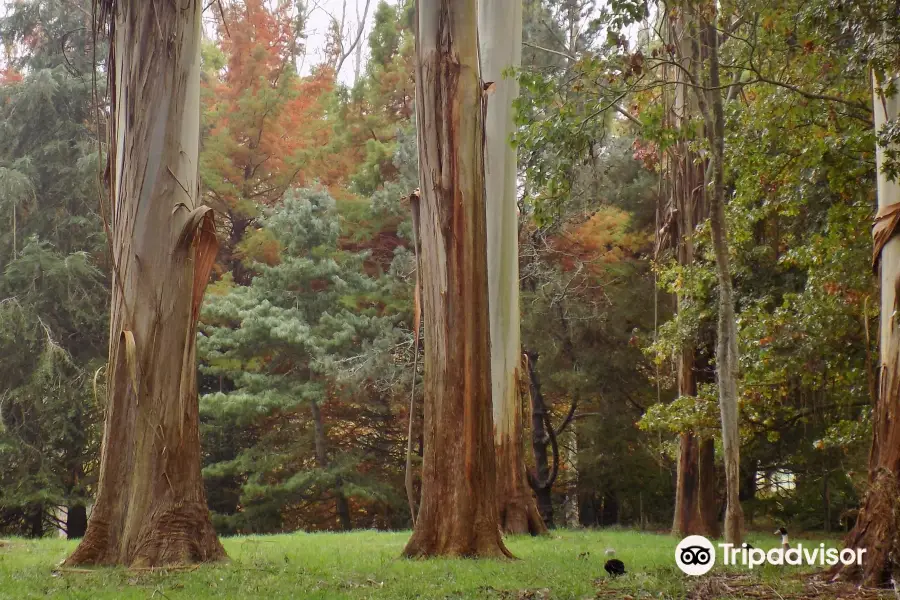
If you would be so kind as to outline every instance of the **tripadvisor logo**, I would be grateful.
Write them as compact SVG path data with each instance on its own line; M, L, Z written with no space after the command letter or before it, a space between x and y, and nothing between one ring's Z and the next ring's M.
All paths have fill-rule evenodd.
M826 548L824 542L815 547L805 547L801 544L786 550L780 547L765 551L761 549L744 546L736 549L732 543L721 543L717 545L722 552L722 565L743 566L751 569L766 564L783 565L834 566L839 562L844 565L861 565L866 549L858 549L847 548L840 550L833 548ZM685 574L695 576L703 575L712 569L716 561L715 550L711 541L702 536L692 535L681 540L675 551L676 564Z
M694 576L702 575L711 570L715 563L715 550L712 543L703 536L693 535L685 538L677 545L675 552L676 565L686 574Z

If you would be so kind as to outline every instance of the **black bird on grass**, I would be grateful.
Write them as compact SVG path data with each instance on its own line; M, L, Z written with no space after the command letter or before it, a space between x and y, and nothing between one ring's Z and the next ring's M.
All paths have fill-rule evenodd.
M626 573L624 564L621 560L617 559L611 559L606 561L604 568L607 573L612 577L616 577L622 575Z

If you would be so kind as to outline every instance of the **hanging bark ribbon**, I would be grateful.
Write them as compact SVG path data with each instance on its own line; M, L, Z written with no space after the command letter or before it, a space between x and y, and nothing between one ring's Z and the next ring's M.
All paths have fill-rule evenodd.
M900 223L900 203L886 206L880 209L876 216L872 231L874 243L872 261L872 270L877 273L879 263L882 250L890 239L897 233L897 228Z

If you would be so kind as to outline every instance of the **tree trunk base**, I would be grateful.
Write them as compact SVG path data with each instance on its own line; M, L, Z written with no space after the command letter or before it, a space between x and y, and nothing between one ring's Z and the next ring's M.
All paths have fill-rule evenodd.
M529 493L523 499L521 491L518 498L501 499L501 506L499 512L500 525L504 534L511 535L529 534L533 536L550 535L533 499Z
M521 431L515 431L513 435L503 441L496 444L497 458L497 502L500 527L504 534L513 534L548 535L548 530L540 513L528 483L521 448Z
M499 529L494 533L465 531L471 535L465 535L463 531L446 536L441 536L437 530L416 530L403 551L403 556L409 558L451 557L474 558L514 558L511 552L504 546Z
M900 571L900 503L896 502L900 494L900 483L895 475L885 468L880 468L874 475L855 525L845 540L845 548L866 549L861 565L854 564L848 565L836 564L828 573L835 580L861 583L866 586L877 587L889 582L893 571Z
M718 520L719 510L716 491L717 487L715 472L715 451L713 438L701 440L699 445L698 456L698 492L700 523L704 537L717 539L721 534L721 529Z
M178 566L222 560L227 558L225 551L218 539L209 517L208 507L197 504L186 504L158 512L142 528L133 541L124 546L122 537L111 535L108 522L96 512L103 509L98 505L95 509L84 538L75 551L63 564L68 567L84 565L125 565L137 568Z
M676 491L672 535L680 537L705 533L701 517L699 503L700 486L699 469L699 461L700 447L699 440L691 433L681 433L679 443L679 453L678 457Z

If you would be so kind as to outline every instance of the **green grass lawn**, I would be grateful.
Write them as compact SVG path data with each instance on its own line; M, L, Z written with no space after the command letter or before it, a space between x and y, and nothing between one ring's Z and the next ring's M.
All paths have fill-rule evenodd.
M811 588L802 568L767 566L750 574L744 569L730 572L718 564L709 575L693 578L682 575L673 562L676 539L669 536L620 530L582 531L561 530L545 538L513 537L506 542L519 561L446 559L408 560L399 557L409 532L386 533L371 531L239 537L223 539L231 562L200 566L192 570L129 571L124 569L56 570L75 544L64 540L10 540L0 548L0 598L164 599L245 598L492 598L514 599L577 598L672 598L848 598L848 592L820 587ZM604 550L613 547L629 573L613 581L603 571ZM770 548L779 542L775 535L751 535L749 541L759 548ZM822 537L798 536L792 541L818 544ZM810 590L822 592L811 597Z

